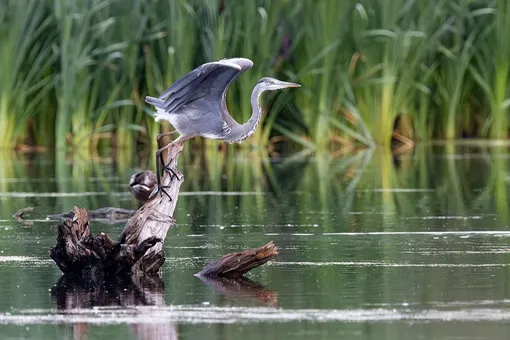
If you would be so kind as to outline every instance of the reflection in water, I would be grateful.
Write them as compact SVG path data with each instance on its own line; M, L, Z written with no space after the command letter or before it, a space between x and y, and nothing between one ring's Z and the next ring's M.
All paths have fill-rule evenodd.
M122 309L137 306L151 306L162 307L166 306L164 298L164 285L160 277L136 276L120 278L114 282L108 282L78 279L63 275L52 289L52 295L56 303L58 310L71 314L75 310L92 309L96 307L118 307ZM136 334L139 339L156 339L173 340L178 339L176 325L170 321L159 323L139 323L129 324L129 328L132 333ZM77 323L72 325L73 339L87 339L88 324ZM139 309L138 313L143 313L143 309Z
M163 282L159 277L137 276L118 278L114 281L106 282L96 278L89 279L77 278L63 275L51 290L58 311L63 312L67 315L84 315L89 311L94 314L98 307L107 307L111 312L125 313L136 313L136 317L140 322L129 323L128 327L130 332L136 335L137 339L164 339L173 340L178 339L177 325L169 318L162 318L164 322L146 321L153 320L151 316L154 310L134 307L141 306L153 306L165 311L164 286ZM267 307L276 307L278 300L278 294L266 288L262 285L244 277L235 279L198 277L203 283L213 288L219 295L240 301L247 302L254 301L258 304ZM72 323L73 339L87 339L88 324L81 322ZM147 313L147 318L142 314ZM170 310L166 308L166 313Z
M54 302L47 301L47 289L61 274L48 257L48 248L54 245L55 230L50 223L35 219L32 226L22 226L11 219L12 213L32 205L36 216L68 211L76 204L90 209L111 206L133 209L138 205L125 187L131 175L154 163L111 165L71 159L56 163L50 154L34 154L25 160L19 155L0 157L0 319L10 331L5 338L63 338L62 324L74 323L76 336L111 339L176 337L176 323L180 338L233 339L336 339L340 338L359 339L508 339L510 314L509 226L510 160L508 147L430 145L417 147L412 153L395 155L378 150L369 150L336 158L328 154L270 160L258 154L235 152L201 154L191 152L181 159L186 178L181 190L189 193L180 197L175 215L178 225L170 231L165 243L167 258L163 274L165 297L162 288L125 285L115 289L67 284L55 289ZM257 246L271 239L280 246L281 254L273 264L254 271L250 278L267 285L279 295L259 285L243 285L238 282L201 282L192 275L206 263L226 253ZM92 228L114 234L119 234L122 225L101 225L98 221ZM249 192L255 195L205 195L198 192ZM73 307L97 306L78 312ZM58 315L52 309L58 303Z
M268 289L262 285L244 277L232 279L224 278L217 278L213 279L201 276L197 276L202 282L211 287L219 294L229 298L245 300L246 302L251 301L255 301L257 304L269 307L276 307L278 302L278 294L275 292Z

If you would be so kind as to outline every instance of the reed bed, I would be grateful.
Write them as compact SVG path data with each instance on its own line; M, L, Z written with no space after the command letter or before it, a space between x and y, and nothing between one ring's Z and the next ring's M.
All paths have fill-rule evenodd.
M510 42L505 35L510 29L510 6L506 0L434 0L427 2L413 0L279 1L260 0L245 2L226 0L86 0L82 1L44 0L7 0L0 3L0 146L7 148L35 145L62 150L80 150L86 155L114 147L120 157L134 157L134 149L141 147L156 148L155 135L171 126L156 124L152 118L152 109L142 101L146 94L156 95L197 65L226 57L242 56L254 60L255 66L235 82L227 99L230 112L238 121L245 122L251 113L249 97L254 84L264 75L302 83L300 90L271 93L264 96L265 120L255 135L242 144L248 148L259 147L274 153L304 149L344 152L360 147L412 145L419 140L473 138L507 139L510 122L508 112L510 105ZM219 142L195 139L192 149L203 148L216 152ZM292 141L283 147L280 141Z

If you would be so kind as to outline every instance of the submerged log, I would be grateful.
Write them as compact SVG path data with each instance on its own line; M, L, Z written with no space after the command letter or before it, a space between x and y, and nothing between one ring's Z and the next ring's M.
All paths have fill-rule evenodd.
M278 250L275 244L272 241L258 248L250 249L240 252L231 253L223 256L219 259L210 263L203 269L195 275L199 277L218 278L239 278L252 269L261 265L267 262L278 255Z
M50 256L66 276L91 279L102 281L109 277L128 274L137 276L144 275L158 275L165 260L163 246L168 230L174 223L173 215L183 177L177 168L178 157L183 148L183 144L176 144L169 148L167 170L164 174L161 182L165 192L157 193L134 213L127 223L116 241L102 232L93 237L87 210L74 207L71 213L65 221L58 226L57 243L50 251ZM259 248L228 254L210 264L196 275L200 277L217 278L240 278L248 271L265 263L277 255L278 251L275 244L271 242Z
M93 210L88 210L88 217L89 221L97 221L108 224L111 224L123 222L127 222L136 212L136 210L125 209L121 208L111 207L106 207ZM45 217L49 219L61 220L72 219L74 215L73 211L68 213L50 214Z
M145 170L132 175L129 182L129 190L135 199L143 203L145 203L155 198L155 195L151 196L151 194L157 186L157 179L155 173L150 170ZM113 207L104 207L93 210L88 210L88 217L89 221L100 221L101 223L114 224L122 222L126 222L135 214L137 210L126 209ZM15 220L24 225L29 226L33 225L35 219L26 216L27 213L33 212L34 208L32 207L27 207L19 210L14 214L12 216ZM61 220L72 219L74 215L73 211L72 212L59 213L46 215L46 219Z
M29 226L33 225L33 220L29 219L28 220L25 216L26 213L31 212L35 209L32 207L27 207L19 210L11 216L16 220L16 221L24 225Z

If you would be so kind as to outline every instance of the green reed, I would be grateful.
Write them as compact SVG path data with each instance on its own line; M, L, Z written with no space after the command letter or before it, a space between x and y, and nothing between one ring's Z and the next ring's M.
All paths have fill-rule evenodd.
M51 19L48 15L45 1L21 1L3 1L0 5L0 140L0 147L12 147L24 141L29 131L27 124L32 116L37 112L38 106L42 104L51 87L51 69L52 59L51 46L55 37L54 33L51 29Z
M354 52L349 43L350 18L354 7L355 1L343 1L327 0L318 2L308 1L303 2L298 18L294 24L294 29L301 34L293 34L297 44L292 53L296 55L295 62L295 67L298 80L301 84L300 94L296 96L297 104L306 124L311 141L317 148L322 149L326 148L332 134L332 120L341 116L343 94L342 89L342 77L346 74L349 60Z
M388 146L391 141L397 117L411 117L416 115L416 111L414 99L423 91L423 84L419 83L422 67L426 65L433 53L437 50L438 42L450 25L448 21L442 22L442 9L445 1L433 1L433 4L416 1L407 1L401 0L389 2L373 0L363 2L364 11L359 11L358 28L359 32L355 36L355 48L360 51L363 57L358 65L358 71L362 80L355 87L356 104L364 120L368 125L374 136L375 141L379 144Z
M116 101L103 110L103 118L113 123L114 135L114 144L119 150L116 157L125 164L130 164L134 155L133 151L136 147L138 136L143 136L139 140L147 145L148 140L155 142L154 134L148 137L153 131L148 115L144 112L143 89L143 83L145 67L142 57L144 44L149 44L158 36L157 27L151 29L149 12L151 4L147 2L133 2L131 7L126 7L124 2L114 1L111 6L116 19L113 28L107 32L111 35L106 40L123 42L124 48L118 53L119 57L118 63L114 64L115 68L110 74L111 82L116 90Z
M497 139L507 138L508 134L509 123L508 116L508 109L510 105L510 42L507 35L510 29L510 2L503 0L489 1L488 6L477 9L477 12L488 15L481 15L480 18L481 25L486 28L481 32L474 57L475 61L470 67L471 73L484 94L482 100L484 104L488 109L487 119L485 123L485 130L489 129L489 137Z
M60 71L56 80L56 94L59 103L56 124L56 148L63 149L68 145L77 146L81 150L90 150L93 135L98 129L103 130L108 127L101 117L101 109L113 102L116 94L115 86L111 83L109 75L119 57L119 50L125 47L121 41L105 41L104 37L114 25L116 19L112 15L109 1L99 0L92 0L80 2L70 2L58 0L54 2L54 15L57 22L59 37L58 46L55 50L59 58Z
M437 115L439 119L438 125L444 132L444 137L449 140L458 138L461 132L463 116L465 116L469 109L469 99L473 86L473 81L468 72L474 51L474 44L478 34L478 30L474 21L474 13L470 11L467 5L469 1L463 0L451 2L452 12L455 14L454 19L449 31L443 38L444 42L438 48L439 56L436 61L440 65L434 74L437 97Z
M157 148L155 134L172 127L152 121L152 108L143 103L145 95L158 95L172 83L203 62L238 56L252 59L255 65L232 84L227 100L230 113L241 123L251 116L250 95L255 83L264 75L301 83L302 88L265 94L263 101L263 123L243 146L268 148L273 152L282 138L296 145L293 149L350 150L357 144L390 146L394 139L407 142L439 138L454 139L464 136L506 138L510 124L508 119L510 66L510 42L505 35L510 29L510 6L505 0L435 0L431 2L399 0L389 2L381 0L343 1L326 0L282 1L257 0L244 3L234 1L164 0L87 0L79 2L56 0L10 0L0 3L0 127L1 145L11 148L21 144L34 144L94 152L112 146L123 151L117 155L127 161L139 145ZM189 143L217 154L218 142L202 142L198 139Z

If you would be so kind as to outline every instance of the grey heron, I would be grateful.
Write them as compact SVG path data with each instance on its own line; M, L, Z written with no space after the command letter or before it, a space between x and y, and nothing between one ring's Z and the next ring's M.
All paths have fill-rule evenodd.
M246 123L240 124L229 114L226 103L226 95L229 85L242 73L253 66L253 62L245 58L232 58L204 64L196 68L175 82L162 93L158 98L146 96L145 101L156 108L155 121L166 120L174 127L175 131L160 134L157 139L175 132L180 134L177 139L156 151L156 164L158 184L158 191L163 189L160 182L160 171L172 171L164 164L162 152L177 143L183 142L194 137L199 136L210 139L223 140L228 143L241 142L254 133L260 121L262 113L259 100L261 95L264 91L281 89L291 87L300 87L299 84L281 81L270 77L263 77L255 86L251 95L252 115Z

